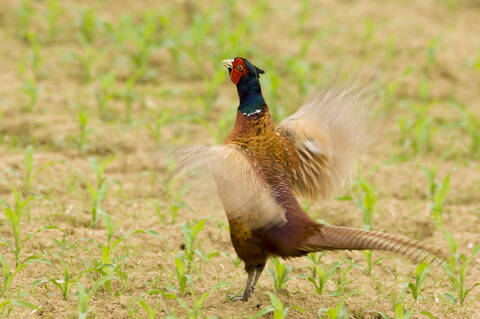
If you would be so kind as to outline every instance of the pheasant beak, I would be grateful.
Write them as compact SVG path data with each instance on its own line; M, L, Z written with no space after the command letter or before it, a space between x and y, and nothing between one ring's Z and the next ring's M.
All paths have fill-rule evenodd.
M228 69L229 73L231 72L233 68L233 64L234 60L232 59L226 59L222 61L223 66L224 66Z

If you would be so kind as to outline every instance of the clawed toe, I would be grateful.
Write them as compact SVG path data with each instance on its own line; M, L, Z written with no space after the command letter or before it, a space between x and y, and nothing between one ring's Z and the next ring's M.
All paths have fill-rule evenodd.
M241 295L228 295L228 299L232 301L244 301L244 302L248 300L249 296L244 294L239 294Z

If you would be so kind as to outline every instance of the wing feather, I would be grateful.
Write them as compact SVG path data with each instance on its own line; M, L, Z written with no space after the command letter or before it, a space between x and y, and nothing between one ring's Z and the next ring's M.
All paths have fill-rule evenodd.
M300 161L298 166L293 174L292 178L296 194L315 200L322 200L329 197L341 188L351 176L358 154L363 151L368 141L366 131L366 124L367 104L363 91L353 88L329 88L317 93L295 113L283 120L277 127L277 131L289 140L293 145Z
M196 167L208 168L213 174L217 187L218 193L224 207L226 213L229 220L235 220L252 230L264 227L271 227L275 225L282 225L286 223L285 210L276 201L272 195L272 191L269 186L265 183L260 172L246 154L236 147L232 145L221 145L223 146L201 147L191 147L181 150L177 155L177 161L180 169L184 170Z

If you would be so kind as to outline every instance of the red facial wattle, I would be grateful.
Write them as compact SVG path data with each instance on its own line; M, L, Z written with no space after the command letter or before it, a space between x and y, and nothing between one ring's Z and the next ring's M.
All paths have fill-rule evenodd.
M248 73L246 66L242 58L236 58L232 64L233 67L231 72L230 73L230 78L233 83L237 85L241 77L247 73Z

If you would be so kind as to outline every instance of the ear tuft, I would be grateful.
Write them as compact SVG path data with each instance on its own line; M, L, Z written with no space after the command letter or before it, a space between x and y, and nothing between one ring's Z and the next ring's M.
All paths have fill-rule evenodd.
M262 70L255 66L255 68L258 74L263 74L266 72Z

